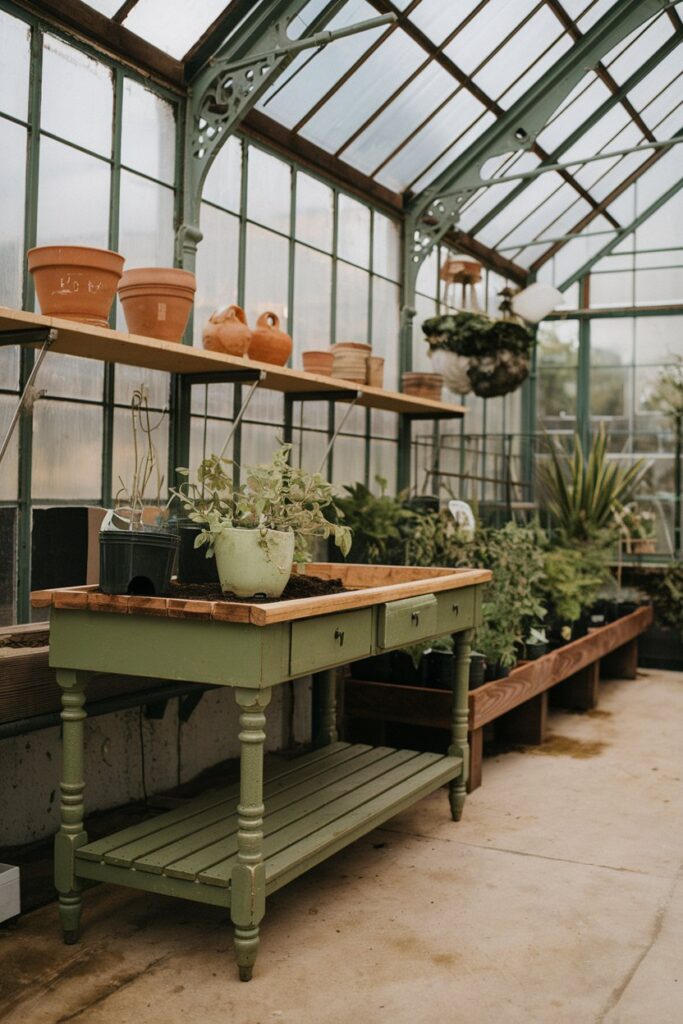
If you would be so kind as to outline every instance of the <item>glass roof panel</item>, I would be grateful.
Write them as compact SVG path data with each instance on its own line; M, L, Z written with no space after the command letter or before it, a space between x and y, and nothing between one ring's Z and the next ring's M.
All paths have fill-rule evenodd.
M564 143L568 136L575 130L611 95L609 89L598 79L592 75L582 80L582 88L580 92L576 91L572 102L559 109L558 111L538 135L537 141L546 149L551 152Z
M523 193L513 200L502 210L498 213L494 219L480 230L477 235L486 245L494 246L522 221L531 217L537 206L559 187L563 180L554 172L547 172L532 180Z
M401 30L393 32L347 81L342 84L303 128L300 134L326 149L336 151L393 93L425 59L424 51Z
M680 123L682 119L679 107L683 102L683 71L680 76L643 108L642 115L648 125L653 128L657 138L663 139L667 138L676 131L677 127L670 131L662 127L668 120L675 117Z
M617 82L621 83L626 79L672 36L674 29L668 18L660 16L654 20L618 54L611 58L609 54L604 62L610 72Z
M639 249L658 248L669 245L673 247L680 246L683 232L683 191L679 191L669 201L638 227L635 233L636 244L633 246L633 236L629 236L631 247Z
M683 113L680 102L673 111L654 128L654 133L658 139L668 139L679 133L683 130Z
M403 189L421 175L436 155L442 154L453 140L454 134L460 137L460 152L483 131L485 124L494 120L491 115L486 123L479 119L486 113L486 108L466 90L460 89L453 98L429 119L426 123L377 175L378 179L386 184L391 180L396 184L387 187Z
M430 184L453 160L467 149L477 137L495 121L494 115L487 111L465 132L461 135L459 139L416 180L410 186L413 191L420 192Z
M409 15L409 19L436 44L440 45L475 9L480 4L482 0L461 0L457 5L445 3L441 0L422 0L419 4Z
M474 76L475 83L492 97L498 99L513 85L520 76L524 77L530 84L538 78L542 72L542 67L537 71L535 65L543 56L544 52L554 44L564 33L558 20L549 8L543 6L523 26L519 33L514 33L508 40ZM520 41L524 38L524 61L520 62ZM566 36L564 50L571 46L571 40Z
M125 27L177 59L181 59L212 23L226 6L225 0L194 0L192 4L177 0L138 0L123 22Z
M606 147L610 149L619 148L611 142L628 126L633 127L633 123L628 112L619 104L613 107L589 129L585 131L573 146L563 153L561 159L567 164L570 160L590 157L598 153Z
M87 0L87 5L96 10L107 17L112 17L121 6L123 0Z
M667 85L675 80L681 73L681 51L676 49L657 64L655 68L629 91L628 97L637 109L641 111L645 105L651 102Z
M590 203L578 196L570 184L565 182L544 201L542 205L516 226L499 244L506 247L518 243L525 243L540 237L556 237L568 233L581 218L591 210ZM518 259L518 254L514 253L511 258Z
M569 36L565 33L558 38L556 42L543 53L528 70L518 75L511 86L499 97L501 104L507 109L529 89L538 79L560 59L561 55L571 49L573 42Z
M472 19L446 48L444 52L467 74L471 74L481 65L483 60L514 31L518 28L519 24L537 5L537 0L489 0L486 6Z
M257 107L286 127L290 128L297 124L320 98L326 94L386 29L378 28L338 40L315 52L302 53L294 60L287 71L260 100ZM376 11L364 0L354 0L346 5L326 26L330 30L347 26L376 16Z
M577 23L581 31L585 34L591 26L603 16L609 9L613 7L618 0L594 0L594 2L585 5L584 12L576 18ZM565 3L565 7L570 6Z
M555 280L558 286L578 269L614 237L616 231L605 218L599 216L592 222L586 233L582 233L575 239L565 244L555 255Z

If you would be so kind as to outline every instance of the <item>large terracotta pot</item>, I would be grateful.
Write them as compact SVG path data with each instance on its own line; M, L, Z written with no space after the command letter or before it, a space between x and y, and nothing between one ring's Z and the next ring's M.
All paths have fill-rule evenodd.
M440 374L436 374L417 372L404 372L402 376L402 389L404 394L429 399L440 402L443 384L443 378Z
M371 353L371 346L365 343L339 342L333 346L332 350L334 355L333 366L333 376L359 383L365 383L367 372L367 359Z
M108 319L119 279L123 271L124 258L116 252L91 247L69 246L46 246L30 249L27 254L28 268L33 277L40 308L43 314L77 321L108 328Z
M176 268L135 268L124 272L119 283L118 290L128 328L131 333L174 342L181 342L193 303L196 286L194 273Z
M277 315L272 312L265 312L258 318L256 326L252 331L251 343L249 349L249 358L255 360L282 366L286 364L291 354L293 345L291 337L279 327L280 321Z
M244 310L234 304L213 313L203 331L203 344L206 349L238 356L246 356L250 347L252 334L247 324Z
M325 376L331 376L333 370L334 354L329 350L310 350L302 353L303 368L307 372Z

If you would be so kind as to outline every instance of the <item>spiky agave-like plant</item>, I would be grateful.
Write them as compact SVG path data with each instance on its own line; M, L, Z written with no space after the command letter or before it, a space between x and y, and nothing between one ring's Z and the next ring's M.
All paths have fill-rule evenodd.
M549 440L550 461L539 468L539 477L547 505L567 539L591 540L600 532L615 526L615 512L632 500L648 468L641 458L628 468L607 457L607 434L602 423L598 432L594 437L586 454L578 433L574 438L573 452L569 453Z

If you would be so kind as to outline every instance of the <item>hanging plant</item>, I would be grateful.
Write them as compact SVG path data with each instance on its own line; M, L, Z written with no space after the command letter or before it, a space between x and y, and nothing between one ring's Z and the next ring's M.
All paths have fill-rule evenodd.
M471 390L480 397L487 398L503 395L516 390L528 375L534 334L527 326L511 319L495 319L482 312L463 311L429 318L422 325L434 363L452 390L464 395Z

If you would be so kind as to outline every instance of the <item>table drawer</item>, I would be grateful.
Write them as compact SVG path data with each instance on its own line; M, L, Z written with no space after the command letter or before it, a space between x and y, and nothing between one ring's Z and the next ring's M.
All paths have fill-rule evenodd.
M439 633L451 633L473 627L475 619L475 588L470 587L439 593L438 598L437 628Z
M380 649L410 645L426 638L434 636L438 633L437 616L437 598L433 595L423 595L387 603L379 608L377 644Z
M291 628L290 675L300 675L368 656L372 649L372 609L368 608L337 614L333 614L293 622Z

